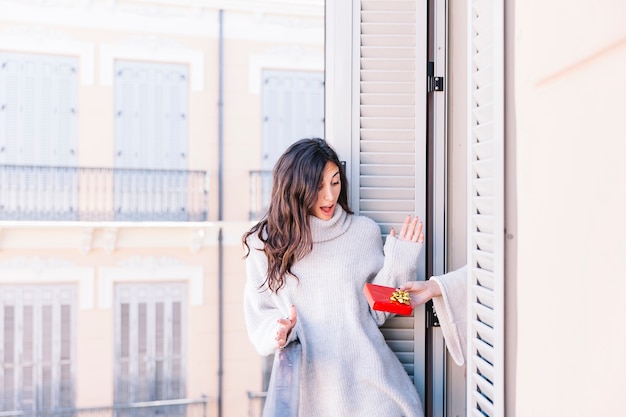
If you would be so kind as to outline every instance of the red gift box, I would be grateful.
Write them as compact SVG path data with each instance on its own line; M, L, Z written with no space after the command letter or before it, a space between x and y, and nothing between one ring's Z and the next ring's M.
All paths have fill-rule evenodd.
M364 287L363 291L367 299L370 306L373 310L383 311L407 316L412 314L413 308L410 304L405 304L391 299L392 294L397 290L396 288L367 283Z

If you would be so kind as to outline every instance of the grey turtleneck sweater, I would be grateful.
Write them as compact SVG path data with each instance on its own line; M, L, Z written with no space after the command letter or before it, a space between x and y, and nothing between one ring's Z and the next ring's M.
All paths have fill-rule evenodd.
M416 273L418 258L422 245L388 236L383 249L380 228L374 221L366 217L349 215L337 205L332 219L324 221L310 215L313 243L313 251L293 265L292 270L299 280L288 276L285 286L276 294L258 289L266 277L267 261L265 254L260 250L262 243L255 234L248 239L251 251L246 261L247 275L244 297L244 309L249 338L260 354L269 355L275 351L275 338L278 317L288 317L291 305L295 306L297 313L297 323L290 335L290 342L297 337L303 345L300 393L300 417L356 416L361 417L423 417L422 406L416 390L400 362L385 341L379 327L391 315L371 310L363 293L364 284L368 282L395 287L406 281L417 279Z

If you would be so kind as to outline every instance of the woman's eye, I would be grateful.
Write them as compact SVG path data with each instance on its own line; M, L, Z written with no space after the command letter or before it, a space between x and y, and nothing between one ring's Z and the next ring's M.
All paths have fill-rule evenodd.
M335 186L340 184L340 181L336 181L338 182L333 182L332 185L336 185Z

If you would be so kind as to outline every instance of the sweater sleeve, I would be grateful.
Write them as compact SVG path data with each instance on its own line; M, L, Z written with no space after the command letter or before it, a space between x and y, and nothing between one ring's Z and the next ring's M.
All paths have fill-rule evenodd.
M260 288L265 278L267 267L263 252L251 247L251 251L249 255L246 259L246 268L247 278L244 290L244 314L248 336L251 342L259 354L264 355L269 355L275 352L276 348L276 342L274 338L279 326L277 320L282 317L287 316L280 309L276 302L275 297L272 297L270 290L266 288ZM292 331L288 340L288 343L295 338L295 332Z
M439 276L435 276L431 278L437 282L441 289L442 295L433 299L435 310L438 317L447 348L455 363L460 366L464 364L466 359L467 323L467 265L461 268Z
M408 281L417 279L417 274L418 258L422 248L423 244L409 241L402 241L389 235L386 240L384 247L384 260L382 269L377 273L372 282L376 284L396 288ZM380 327L386 320L395 314L370 309L372 315Z

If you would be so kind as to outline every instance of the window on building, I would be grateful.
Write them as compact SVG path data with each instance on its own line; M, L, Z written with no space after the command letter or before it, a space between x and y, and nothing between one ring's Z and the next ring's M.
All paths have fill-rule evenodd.
M0 287L0 334L2 338L0 345L0 411L28 411L51 410L62 408L70 408L74 406L75 341L76 300L76 287L71 285L37 286L4 286Z
M264 70L262 75L263 79L262 92L262 112L263 116L262 135L262 163L263 169L271 170L282 153L294 142L303 138L319 137L324 139L324 72L291 71L281 70Z
M172 64L129 61L116 61L115 66L115 192L114 201L117 220L150 220L155 216L165 217L169 220L187 220L188 212L187 178L188 158L187 152L188 136L188 110L189 92L188 67L180 64Z
M187 288L185 283L116 284L115 291L115 404L185 398L186 392L185 380L186 334Z
M269 205L272 183L272 169L282 153L293 143L302 138L324 138L325 119L324 114L324 98L325 90L324 73L315 71L271 70L264 70L262 74L262 143L261 170L251 173L251 207L250 220L258 219L263 216Z
M28 54L0 52L0 166L0 214L3 219L19 219L26 215L39 219L72 220L77 216L78 189L78 175L74 168L77 160L77 114L78 58L38 54Z

